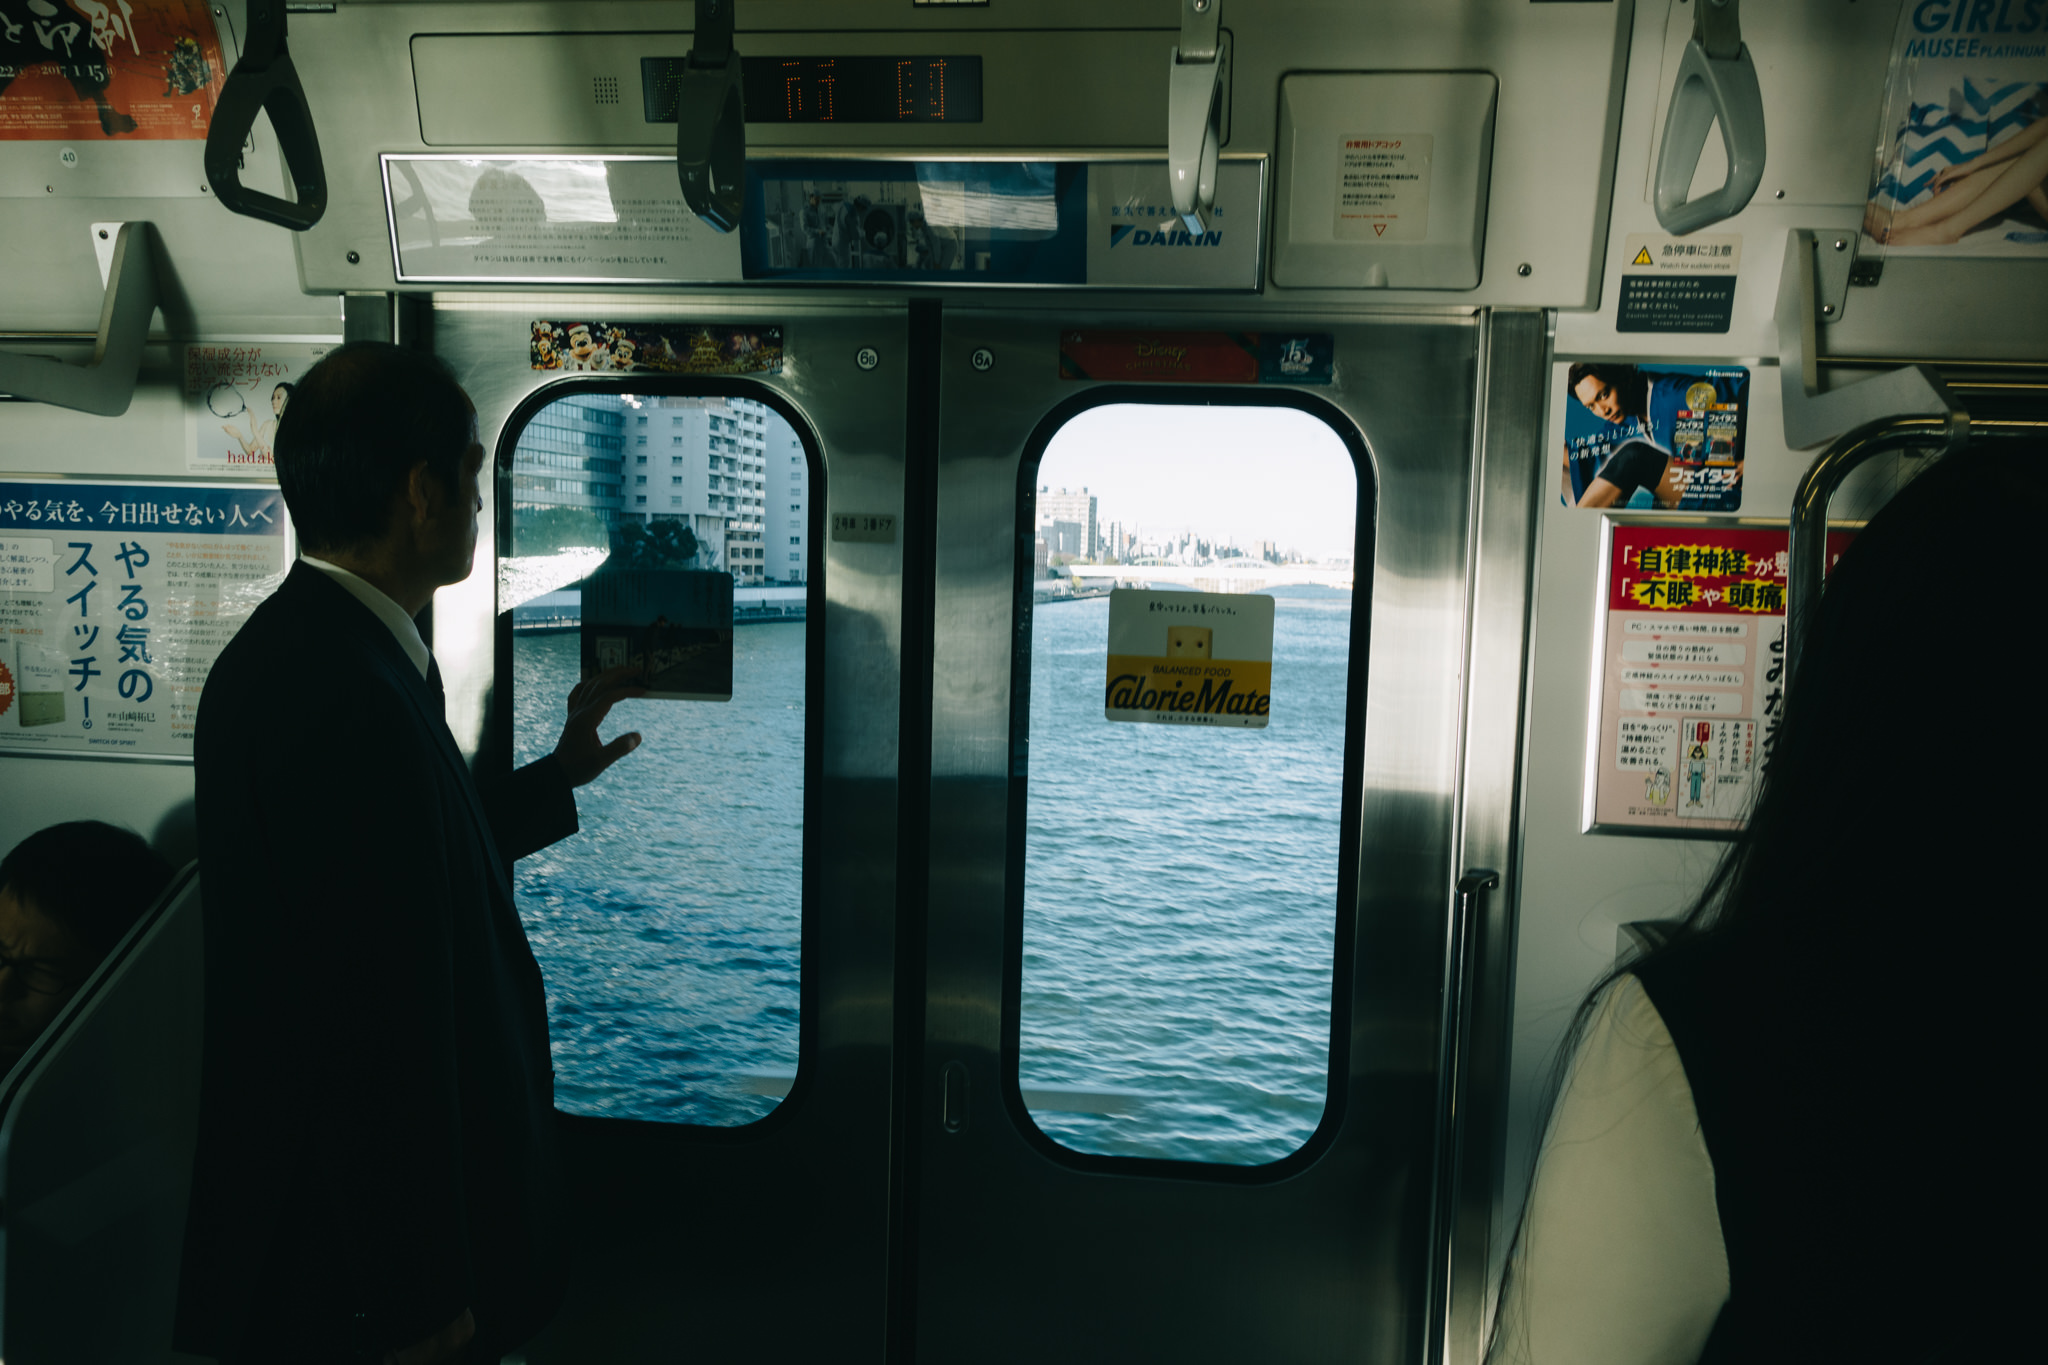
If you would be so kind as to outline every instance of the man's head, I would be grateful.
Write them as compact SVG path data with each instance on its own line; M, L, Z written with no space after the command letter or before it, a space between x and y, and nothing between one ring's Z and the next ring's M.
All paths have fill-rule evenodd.
M274 442L278 481L303 547L314 556L331 557L335 552L395 554L408 575L430 577L434 586L461 581L469 573L477 536L478 478L482 460L472 405L446 364L431 356L380 343L356 342L339 347L312 368L291 394Z
M76 990L169 883L173 869L137 835L95 820L54 825L27 837L0 861L0 1074L9 1069L71 999Z
M1586 409L1607 422L1620 422L1630 416L1643 414L1646 409L1646 384L1635 365L1578 363L1570 366L1568 382L1571 392Z

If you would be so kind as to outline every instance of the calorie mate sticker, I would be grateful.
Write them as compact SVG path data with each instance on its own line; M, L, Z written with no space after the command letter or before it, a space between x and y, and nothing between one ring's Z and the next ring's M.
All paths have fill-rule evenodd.
M1105 716L1113 721L1264 729L1270 711L1275 599L1265 595L1116 589L1110 599Z

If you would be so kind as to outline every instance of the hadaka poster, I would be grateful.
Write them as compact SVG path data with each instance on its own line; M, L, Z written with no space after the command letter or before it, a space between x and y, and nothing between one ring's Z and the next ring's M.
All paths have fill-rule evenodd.
M275 487L42 481L0 482L0 751L190 758L199 697L213 662L249 614L276 589L289 565L285 507Z
M183 359L187 470L194 473L222 473L274 477L273 444L277 427L296 384L327 350L326 346L291 343L249 343L219 342L185 346Z
M1746 368L1596 363L1572 364L1566 374L1565 437L1560 495L1566 506L1721 513L1740 509L1750 375Z
M1907 0L1900 14L1887 89L1882 139L1864 220L1864 253L1980 257L2048 257L2048 3L2028 0Z
M1105 716L1112 721L1246 728L1266 728L1271 706L1275 598L1261 594L1227 594L1115 589L1110 600Z
M207 0L0 0L0 140L204 140L227 68Z
M548 371L659 374L673 373L713 375L780 374L783 360L783 338L781 326L756 324L732 325L688 323L614 323L594 320L533 320L530 326L529 361L532 369Z
M1609 520L1603 578L1603 625L1596 648L1598 710L1589 744L1585 821L1588 831L1623 831L1720 838L1741 827L1782 716L1788 543L1784 523L1647 524ZM1853 533L1830 533L1828 564L1838 559Z

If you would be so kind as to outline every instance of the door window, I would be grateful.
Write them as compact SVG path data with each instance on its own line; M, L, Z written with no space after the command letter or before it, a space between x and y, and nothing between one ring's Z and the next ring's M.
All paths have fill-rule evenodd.
M1025 477L1018 608L1029 648L1018 670L1028 689L1012 720L1027 729L1016 1077L1024 1107L1045 1136L1074 1153L1250 1165L1279 1160L1300 1148L1317 1128L1326 1106L1346 790L1353 626L1354 580L1361 479L1352 446L1321 418L1295 406L1127 403L1088 407L1059 428ZM1274 598L1270 712L1263 728L1116 722L1105 717L1112 590L1120 587L1227 605L1213 593L1264 594Z
M504 499L498 593L510 629L513 763L529 763L550 752L560 733L566 695L582 674L582 603L590 576L621 566L730 573L734 600L730 701L632 700L616 706L602 733L642 732L642 746L576 794L582 834L522 860L514 871L520 911L546 980L559 1108L577 1114L726 1126L762 1119L789 1089L798 1062L809 629L800 559L772 577L756 552L764 527L806 527L810 502L782 462L761 474L766 445L816 454L780 412L750 398L626 392L576 391L541 408L511 437L500 475ZM649 420L676 432L673 471L656 510L629 489L623 461L624 430ZM712 432L741 458L729 495L712 496Z

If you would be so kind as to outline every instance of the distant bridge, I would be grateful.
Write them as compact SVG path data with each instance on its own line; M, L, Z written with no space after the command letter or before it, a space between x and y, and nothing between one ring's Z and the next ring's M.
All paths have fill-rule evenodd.
M1351 567L1260 563L1249 564L1229 563L1198 566L1075 564L1064 566L1072 574L1077 588L1086 589L1125 585L1174 584L1205 592L1250 593L1273 587L1309 584L1350 590L1354 584Z

